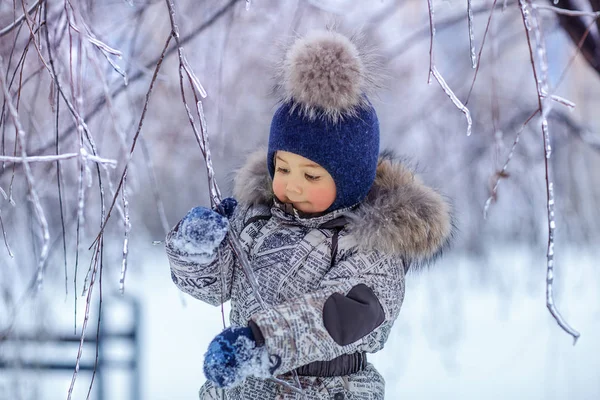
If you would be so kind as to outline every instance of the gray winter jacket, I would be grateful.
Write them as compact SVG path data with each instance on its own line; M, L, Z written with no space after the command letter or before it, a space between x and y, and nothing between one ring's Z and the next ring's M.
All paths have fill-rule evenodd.
M293 384L290 371L307 365L318 366L318 362L376 352L382 349L401 308L404 295L404 274L411 264L418 265L436 256L446 244L451 234L451 219L448 205L437 192L423 185L417 177L400 163L388 157L380 158L375 182L366 199L357 207L335 211L319 216L304 217L297 212L275 201L263 151L252 155L236 176L234 194L239 204L229 226L239 234L256 275L261 296L269 308L261 311L243 274L225 240L220 247L217 260L207 265L198 265L189 254L173 246L170 233L167 237L167 251L175 284L183 291L214 306L231 299L230 323L243 326L250 325L278 366L272 374ZM225 398L238 400L271 399L384 399L384 380L370 363L361 370L348 376L317 377L313 376L299 376L304 395L299 395L272 381L250 377L240 386L223 391L207 382L200 391L200 399L221 399L224 391Z

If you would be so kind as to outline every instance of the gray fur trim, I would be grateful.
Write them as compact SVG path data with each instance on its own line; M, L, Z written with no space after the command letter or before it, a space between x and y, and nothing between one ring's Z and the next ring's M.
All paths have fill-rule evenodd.
M367 197L358 208L347 214L349 221L347 228L349 232L356 240L361 248L367 250L377 250L390 254L399 254L406 262L421 264L430 260L446 247L453 233L453 224L450 205L438 192L423 184L417 176L398 160L384 153L380 158L375 181ZM266 167L266 154L264 150L260 150L250 156L246 165L239 170L235 180L234 194L240 203L270 205L274 197L272 190L272 181Z
M373 50L367 44L364 36L356 34L349 37L331 30L317 30L304 37L297 37L293 43L289 45L285 56L278 67L276 90L279 94L282 102L289 102L293 105L292 110L299 109L300 113L310 120L320 117L325 117L335 122L347 116L354 116L359 108L370 106L365 95L371 94L378 86L378 80L382 76L380 63Z
M268 204L272 202L274 195L272 188L272 181L268 171L266 158L267 150L261 149L251 154L244 165L235 173L234 182L233 194L237 201L249 205Z
M354 223L348 227L352 235L356 237L362 247L366 249L377 249L394 254L400 254L407 262L420 264L434 258L447 244L452 235L453 227L450 206L439 193L427 186L411 171L399 161L388 158L381 158L378 167L375 182L368 195L357 210L348 217Z

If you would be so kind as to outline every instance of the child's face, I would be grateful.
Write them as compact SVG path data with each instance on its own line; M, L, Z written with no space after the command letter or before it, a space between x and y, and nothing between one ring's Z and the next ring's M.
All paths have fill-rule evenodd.
M290 203L298 210L309 213L315 213L322 212L329 208L334 201L336 196L336 189L334 181L330 174L322 167L308 159L293 153L282 151L277 151L275 157L275 172L273 182L273 190L275 195L281 202Z

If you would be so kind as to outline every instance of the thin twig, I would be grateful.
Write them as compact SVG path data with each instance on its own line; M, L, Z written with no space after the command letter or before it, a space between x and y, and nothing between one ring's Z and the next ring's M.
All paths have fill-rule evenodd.
M49 231L48 224L35 187L35 181L27 159L27 154L25 149L26 137L25 131L20 121L17 110L14 105L4 76L3 65L4 62L2 56L0 56L0 83L7 103L8 109L18 134L21 145L21 157L24 159L23 164L30 194L35 212L37 218L42 230L42 247L38 263L37 274L37 281L38 289L42 285L45 266L49 248Z
M460 111L464 113L468 123L467 130L467 136L471 135L472 121L470 113L467 107L463 104L453 92L437 69L434 62L433 45L435 34L434 12L432 0L427 0L429 8L430 36L430 62L428 78L428 84L431 83L431 77L434 76L444 91L450 98L453 103Z
M121 190L123 205L123 209L125 217L124 220L124 230L123 253L121 272L121 275L119 281L119 289L121 294L123 294L125 290L125 278L127 270L127 263L129 247L129 235L131 228L129 213L129 203L127 195L127 174L124 175L123 181L122 192Z
M172 37L170 34L167 39L158 62L157 62L153 76L151 80L150 85L145 97L145 101L142 112L135 135L134 136L128 159L126 161L124 169L113 199L108 211L106 218L104 219L99 232L91 247L93 247L102 236L107 223L110 218L112 210L114 207L120 191L131 159L136 146L137 141L141 131L148 106L150 97L160 69Z
M482 41L477 58L476 67L473 79L467 97L465 101L465 105L467 105L474 87L481 63L481 59L482 53L485 43L488 32L491 25L492 16L493 16L497 0L493 0L493 2L488 19Z
M92 376L88 390L86 400L89 400L92 390L94 381L97 373L97 369L99 362L99 352L101 343L100 343L103 338L101 334L101 321L102 313L103 293L102 289L103 265L103 249L104 245L102 241L100 248L100 257L99 280L99 294L98 315L96 331L96 336L95 355L94 366Z
M32 156L27 156L25 160L23 157L4 156L0 156L0 161L9 161L14 163L33 162L49 162L62 161L74 158L77 158L83 156L79 153L65 153L58 155ZM96 163L109 165L113 167L117 167L117 161L112 159L106 159L88 154L84 153L83 157L84 157L88 160Z
M67 400L71 400L73 390L74 386L79 370L85 336L89 319L89 315L90 311L91 301L93 290L95 280L98 269L98 265L100 250L100 244L99 242L94 252L95 254L93 257L93 265L94 265L91 277L90 289L87 293L85 310L84 317L77 356L74 370L68 392Z
M32 4L28 10L27 9L26 13L22 15L13 21L11 24L0 30L0 37L4 36L9 33L15 28L18 26L21 26L21 24L25 18L25 14L32 14L35 10L44 0L38 0L33 4Z
M600 18L600 11L594 12L588 12L584 11L574 10L563 9L555 6L532 3L531 5L533 9L552 11L558 14L577 17L584 16L592 17L596 19Z
M434 65L433 50L433 46L435 34L434 15L433 0L427 0L428 6L430 40L429 55L429 64L428 79L427 83L430 85L433 72Z
M532 113L520 127L517 131L515 137L514 141L512 145L506 160L501 170L495 174L495 179L493 187L491 193L489 197L486 201L484 205L484 212L483 210L484 219L487 219L489 209L493 201L497 200L497 193L499 185L501 178L504 178L508 176L507 171L510 162L513 156L520 139L520 136L526 126L531 120L536 115L541 111L538 109Z
M434 65L432 69L432 73L444 91L448 96L456 107L463 113L464 113L467 120L467 136L471 136L472 126L472 120L471 115L469 110L458 98L447 84L442 76Z
M63 247L64 268L65 278L65 296L68 296L68 270L67 255L66 232L64 214L61 175L61 166L59 161L57 160L56 164L57 172L57 183L59 202ZM60 95L58 89L53 89L56 93L55 104L56 110L55 127L56 149L56 154L60 154L58 135L59 135ZM45 12L47 16L47 11L45 11ZM46 6L45 10L47 10Z
M0 211L0 227L2 231L4 241L6 249L7 249L8 253L11 258L14 258L14 254L12 252L8 242L6 231L4 227L4 225L1 213L1 208Z

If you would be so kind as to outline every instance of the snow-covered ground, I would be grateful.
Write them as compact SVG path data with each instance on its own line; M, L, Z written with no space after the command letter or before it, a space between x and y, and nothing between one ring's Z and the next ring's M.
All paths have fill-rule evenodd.
M545 271L543 252L535 254L519 249L501 249L482 261L455 254L447 256L430 270L409 277L403 309L385 349L369 358L383 374L387 383L387 399L555 399L592 400L600 399L600 271L597 264L597 252L575 250L558 253L556 294L558 307L567 321L583 335L574 347L571 338L558 327L545 307ZM129 294L139 296L142 306L141 390L142 400L195 399L203 381L202 356L210 340L222 327L220 308L211 307L180 293L171 282L167 260L161 246L148 250L146 260L130 263L126 289ZM32 376L33 381L42 383L35 398L44 400L65 399L71 377L70 373L54 373L50 377ZM128 399L126 374L115 373L106 377L108 386L107 400ZM74 399L84 399L90 376L82 372L78 378ZM7 373L0 381L0 400L14 387ZM60 306L65 308L56 312L67 322L73 319L72 306L69 301ZM127 318L107 312L104 323L115 326ZM118 271L105 274L104 280L118 281ZM25 398L35 392L32 386L22 389ZM125 350L116 346L110 351L118 353Z

